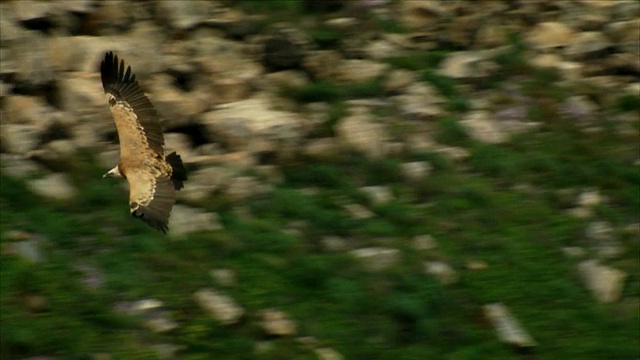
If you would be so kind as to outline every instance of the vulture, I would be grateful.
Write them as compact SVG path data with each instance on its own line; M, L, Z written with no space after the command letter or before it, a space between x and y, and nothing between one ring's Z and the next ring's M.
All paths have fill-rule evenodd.
M129 66L125 67L125 63L111 52L107 52L100 66L102 85L107 98L119 138L120 158L116 166L103 175L103 177L122 177L127 180L129 187L129 206L131 215L140 219L150 226L164 233L168 232L168 223L171 211L175 203L176 192L184 187L183 182L187 180L186 171L180 156L175 151L165 156L163 131L157 113L149 99L144 94Z

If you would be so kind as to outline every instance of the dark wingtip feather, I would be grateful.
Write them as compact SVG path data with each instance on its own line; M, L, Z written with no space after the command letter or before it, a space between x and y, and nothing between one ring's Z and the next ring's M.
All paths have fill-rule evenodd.
M187 179L187 172L185 167L180 156L175 151L166 156L166 160L172 168L171 180L174 186L174 190L179 190L184 187L184 183Z

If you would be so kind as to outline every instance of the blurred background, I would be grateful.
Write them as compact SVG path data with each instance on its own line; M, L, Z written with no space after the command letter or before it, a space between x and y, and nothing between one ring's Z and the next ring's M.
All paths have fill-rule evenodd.
M640 97L640 2L635 0L445 1L428 0L48 1L9 0L0 2L0 181L0 347L3 359L637 359L640 345L639 313ZM190 172L173 212L166 237L129 215L127 182L100 176L118 162L117 133L100 83L99 64L106 51L115 51L132 69L163 122L167 149L178 150Z

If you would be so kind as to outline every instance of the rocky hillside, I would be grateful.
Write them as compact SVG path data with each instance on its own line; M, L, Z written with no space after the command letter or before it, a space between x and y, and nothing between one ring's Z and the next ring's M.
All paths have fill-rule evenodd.
M635 359L640 345L639 287L640 123L640 2L633 0L447 1L428 0L60 1L9 0L0 3L1 200L0 339L3 359L233 359L242 358L287 359ZM163 236L128 215L126 182L100 177L118 162L117 135L100 82L99 63L108 50L127 60L162 119L167 148L179 151L189 170L189 179L173 211L168 236Z

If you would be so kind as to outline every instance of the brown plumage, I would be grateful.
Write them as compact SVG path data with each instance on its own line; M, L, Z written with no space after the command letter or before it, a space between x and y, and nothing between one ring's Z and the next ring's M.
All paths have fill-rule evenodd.
M168 231L168 222L172 208L175 203L176 192L184 187L183 182L187 179L186 170L179 155L174 152L166 156L164 154L164 141L162 128L155 109L143 92L131 71L130 65L125 68L124 60L118 62L118 57L111 52L107 52L101 64L101 75L103 88L107 97L117 130L120 144L120 160L117 166L104 175L106 176L123 177L128 181L130 192L129 197L130 211L133 216L139 218L151 226L164 233Z

